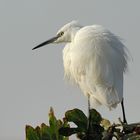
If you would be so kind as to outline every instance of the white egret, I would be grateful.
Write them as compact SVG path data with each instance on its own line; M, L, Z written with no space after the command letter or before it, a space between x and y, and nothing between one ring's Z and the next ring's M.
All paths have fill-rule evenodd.
M76 21L73 21L63 26L57 33L56 36L52 38L33 48L33 50L48 44L51 43L67 43L63 51L63 57L64 65L65 77L73 83L77 85L88 98L89 103L89 109L96 106L101 105L105 105L110 109L115 108L120 102L122 106L123 116L124 122L126 122L125 114L123 104L123 75L127 68L127 55L126 50L124 45L117 36L116 36L108 30L101 26L100 25L82 26Z

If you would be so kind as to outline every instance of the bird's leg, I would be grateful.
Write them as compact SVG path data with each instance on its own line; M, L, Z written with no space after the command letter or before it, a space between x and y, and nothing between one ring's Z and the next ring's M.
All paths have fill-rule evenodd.
M91 125L91 120L90 107L90 95L88 93L88 114L87 127L87 140L89 140L89 139L90 135L89 137L90 133Z
M88 116L90 116L90 95L88 93L88 114L89 112Z
M126 123L127 123L125 114L124 103L122 98L121 104L123 116L123 122Z

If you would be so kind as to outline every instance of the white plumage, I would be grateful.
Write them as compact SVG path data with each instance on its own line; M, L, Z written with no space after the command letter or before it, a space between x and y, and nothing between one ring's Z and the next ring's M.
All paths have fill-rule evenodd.
M124 46L116 36L103 27L99 25L95 25L83 27L79 26L76 22L71 22L63 27L63 28L59 30L62 31L68 27L71 28L77 27L76 28L73 33L70 33L74 35L73 36L71 42L66 44L65 48L63 50L63 56L65 75L66 78L75 83L79 86L85 95L89 94L90 96L90 103L94 105L91 105L94 107L101 104L105 105L111 109L112 107L116 107L116 105L122 101L123 95L123 71L124 73L127 66L126 55ZM65 35L65 30L64 33Z
M73 83L79 86L80 88L86 96L90 95L90 102L93 107L97 105L106 105L109 109L114 108L122 101L123 97L123 74L127 67L127 56L126 52L125 47L117 36L116 36L108 30L103 27L99 25L94 25L82 27L80 24L75 21L73 21L63 26L61 29L60 29L55 37L49 40L34 48L34 49L49 43L59 43L63 42L67 44L63 50L63 56L65 75L66 78Z

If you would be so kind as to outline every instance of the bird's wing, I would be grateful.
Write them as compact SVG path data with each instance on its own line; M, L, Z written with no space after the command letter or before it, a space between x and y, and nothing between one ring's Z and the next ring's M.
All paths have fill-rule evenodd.
M104 92L103 94L106 94L105 90L112 90L114 89L118 97L119 103L122 98L123 90L123 71L124 73L127 67L127 56L125 51L125 47L117 37L113 34L101 26L96 25L94 26L87 26L78 31L76 35L73 43L70 48L71 48L70 54L71 62L71 68L70 68L72 75L77 83L80 83L81 78L84 77L85 85L86 83L89 89L94 86L95 90L99 92Z

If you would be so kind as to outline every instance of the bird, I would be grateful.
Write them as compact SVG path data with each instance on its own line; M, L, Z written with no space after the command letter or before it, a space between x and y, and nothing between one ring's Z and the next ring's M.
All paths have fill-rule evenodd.
M110 110L116 108L119 103L121 103L124 123L127 123L126 119L125 114L123 99L123 78L128 66L128 58L127 49L125 45L123 44L121 39L116 35L101 25L93 25L83 26L77 21L71 21L59 29L55 36L48 40L38 45L31 50L34 50L41 47L51 43L57 44L60 43L65 43L65 46L63 50L64 77L73 84L79 87L84 94L88 99L88 106L89 110L92 108L102 105L106 106Z

